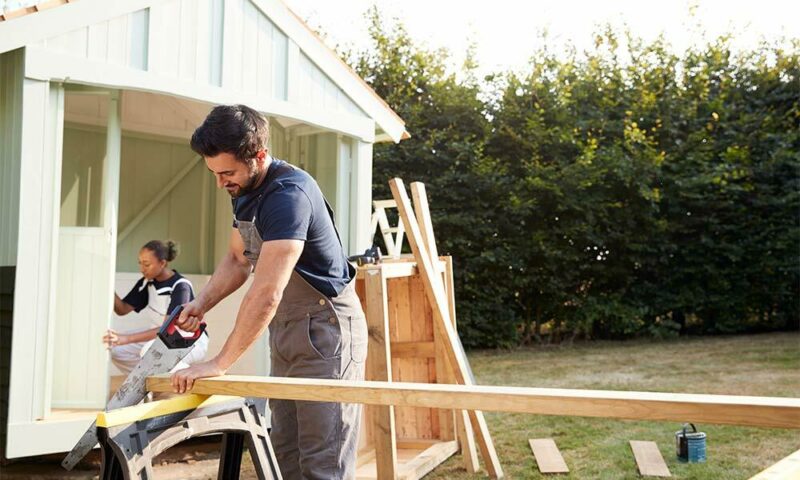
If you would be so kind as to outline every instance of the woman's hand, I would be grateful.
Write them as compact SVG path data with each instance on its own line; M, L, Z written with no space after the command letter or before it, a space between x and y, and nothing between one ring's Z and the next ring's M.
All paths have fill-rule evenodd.
M172 375L171 380L174 392L182 394L192 389L194 381L199 378L203 378L219 376L225 374L227 369L224 369L217 363L216 358L208 361L194 364L188 368L174 372Z
M129 343L128 335L118 334L114 329L108 329L106 333L103 337L103 341L106 345L108 350L116 346L120 346Z
M204 310L196 298L195 300L183 305L183 309L176 323L177 327L188 332L193 332L198 329L204 315Z

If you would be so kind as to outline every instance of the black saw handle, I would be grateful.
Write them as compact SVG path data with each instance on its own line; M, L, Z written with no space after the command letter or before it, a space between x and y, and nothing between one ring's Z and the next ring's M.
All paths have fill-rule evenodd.
M201 321L199 326L192 336L184 337L178 329L176 323L183 309L183 305L176 307L162 325L157 335L169 349L186 348L192 346L195 342L204 332L206 328L206 323Z

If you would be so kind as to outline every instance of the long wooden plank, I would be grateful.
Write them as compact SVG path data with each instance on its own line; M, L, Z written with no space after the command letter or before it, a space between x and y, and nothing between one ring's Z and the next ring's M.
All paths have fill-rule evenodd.
M569 470L564 460L553 439L549 438L541 439L529 439L529 443L537 463L537 465L541 473L568 473Z
M428 201L424 184L420 182L411 182L410 187L412 194L414 208L419 227L429 255L432 260L439 257L434 235L432 221L430 214Z
M750 480L795 480L800 479L800 450L798 450L778 462L752 477Z
M800 429L800 398L667 393L469 385L429 384L399 382L349 381L317 379L227 375L196 380L191 393L211 395L221 394L283 399L471 410L498 411L553 415L664 421L674 421L764 427ZM172 388L169 375L148 377L147 390L157 392L170 392Z
M379 378L391 382L391 358L389 340L386 336L389 331L389 321L387 295L387 282L382 269L370 271L365 278L366 304L366 315L369 333L367 363L366 367L371 378ZM371 406L369 417L372 421L372 433L376 464L377 478L382 479L395 479L397 474L397 461L394 406Z
M671 474L660 452L656 443L651 441L630 441L630 445L633 452L638 469L642 476L671 477Z
M443 284L433 265L433 261L428 252L404 185L401 179L395 177L389 183L393 198L396 202L401 219L406 228L408 240L417 263L427 296L433 307L435 327L440 330L446 340L445 349L446 357L458 383L466 385L473 384L468 364L460 345L460 341L451 322ZM490 478L503 478L504 474L484 418L480 411L470 411L469 416Z

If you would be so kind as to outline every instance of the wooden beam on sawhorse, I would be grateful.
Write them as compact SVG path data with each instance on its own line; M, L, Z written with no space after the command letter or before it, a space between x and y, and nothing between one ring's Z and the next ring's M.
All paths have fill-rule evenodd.
M451 409L511 412L550 415L661 421L674 421L760 427L800 429L800 399L785 397L764 397L697 394L495 386L438 384L403 382L351 381L323 379L226 375L195 380L192 392L200 394L250 395L265 398ZM149 392L173 392L170 375L149 377L145 383Z

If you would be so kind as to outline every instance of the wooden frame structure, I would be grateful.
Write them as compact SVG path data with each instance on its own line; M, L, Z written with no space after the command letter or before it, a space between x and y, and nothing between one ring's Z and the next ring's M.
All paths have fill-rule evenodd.
M407 256L385 260L382 264L360 267L356 279L356 288L362 301L369 328L369 352L367 357L366 376L368 380L396 382L449 383L453 381L447 370L444 358L442 339L435 331L432 311L426 299L419 271L413 258ZM453 411L421 406L368 406L365 411L359 454L358 478L420 478L459 450L460 444L465 455L465 468L472 472L478 471L478 460L471 428L464 430L464 421L456 422ZM438 274L446 279L452 277L452 260L448 257L444 257L435 263ZM450 304L454 306L452 285L449 281L448 295Z

